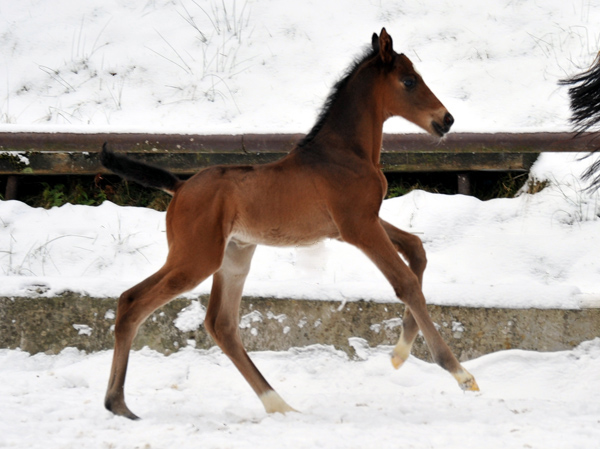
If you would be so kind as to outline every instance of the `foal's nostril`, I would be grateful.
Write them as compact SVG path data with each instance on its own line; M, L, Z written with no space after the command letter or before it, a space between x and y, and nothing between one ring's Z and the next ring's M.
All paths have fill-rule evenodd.
M437 120L432 120L431 125L434 131L439 137L443 137L447 133L451 130L450 129L454 122L454 118L450 113L446 112L441 122Z
M454 121L454 120L453 116L449 113L446 113L444 117L444 124L449 128L453 125Z

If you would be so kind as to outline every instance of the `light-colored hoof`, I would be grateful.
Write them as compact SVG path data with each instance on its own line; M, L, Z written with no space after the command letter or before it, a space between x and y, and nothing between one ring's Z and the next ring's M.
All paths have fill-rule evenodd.
M401 335L400 339L392 351L391 362L395 369L399 369L406 361L410 356L411 344L405 343L403 335Z
M472 375L468 371L463 368L459 373L453 374L455 378L458 382L460 387L463 391L480 391L477 383Z
M464 391L480 391L480 390L477 383L474 378L471 378L471 379L459 384L460 388Z
M392 364L395 369L400 369L405 362L406 361L402 357L397 354L392 354L391 361Z
M280 413L285 414L289 412L299 412L290 406L282 399L278 393L273 390L259 396L267 413Z

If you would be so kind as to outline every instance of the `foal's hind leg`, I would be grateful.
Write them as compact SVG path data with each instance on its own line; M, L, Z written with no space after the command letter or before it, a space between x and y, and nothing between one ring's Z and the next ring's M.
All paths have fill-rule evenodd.
M259 397L268 413L278 412L282 413L294 411L272 388L252 362L244 348L239 333L239 308L244 284L256 246L252 244L240 244L232 241L228 244L222 266L213 276L213 284L205 321L205 327L225 354L229 357Z
M427 263L426 254L420 238L414 235L399 229L384 220L380 219L386 233L392 242L397 251L403 255L408 262L410 268L417 278L422 288L423 282L423 274ZM401 334L397 344L392 351L392 364L398 370L408 358L419 329L416 320L408 307L406 307L403 318L403 325Z
M156 273L122 294L118 302L115 330L115 344L112 364L108 387L105 399L105 407L113 413L133 419L139 418L127 407L124 396L124 386L131 345L139 327L150 314L158 308L171 300L179 294L192 289L218 269L220 262L220 256L203 263L187 264L182 261L176 265L168 260L164 267Z

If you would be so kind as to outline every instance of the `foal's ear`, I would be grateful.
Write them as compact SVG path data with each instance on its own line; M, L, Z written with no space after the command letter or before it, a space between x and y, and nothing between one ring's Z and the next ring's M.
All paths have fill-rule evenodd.
M382 28L380 35L378 39L378 45L380 57L382 61L386 64L388 64L392 62L394 58L394 54L392 40L391 36L387 32L385 28ZM375 45L373 48L375 49Z
M375 52L379 52L379 36L375 33L373 33L372 38L372 48Z

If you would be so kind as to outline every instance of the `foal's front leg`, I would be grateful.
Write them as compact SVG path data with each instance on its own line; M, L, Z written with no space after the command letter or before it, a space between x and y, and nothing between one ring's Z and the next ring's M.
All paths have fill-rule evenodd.
M407 261L412 272L416 275L420 285L423 286L423 275L427 262L426 254L421 239L413 234L404 231L397 228L384 220L380 219L381 224L397 251L404 256ZM419 330L416 320L407 306L404 313L402 331L399 339L392 352L392 356L391 360L394 367L398 370L409 357L411 350Z
M453 375L463 390L479 391L479 389L474 378L458 361L442 338L429 315L418 278L406 265L401 259L389 238L383 225L379 220L369 223L356 223L340 230L343 239L359 248L373 261L393 287L398 298L402 300L410 311L423 334L435 362Z

